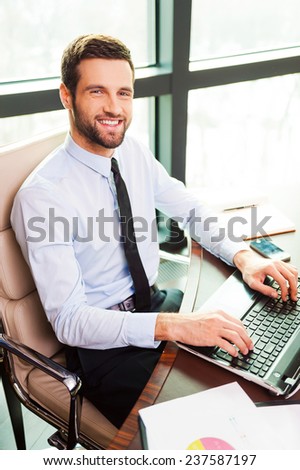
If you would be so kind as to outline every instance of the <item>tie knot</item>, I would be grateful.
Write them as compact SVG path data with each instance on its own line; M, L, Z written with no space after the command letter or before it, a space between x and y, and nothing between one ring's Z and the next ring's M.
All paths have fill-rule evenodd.
M111 160L111 170L114 174L118 174L120 173L118 164L117 160L113 157Z

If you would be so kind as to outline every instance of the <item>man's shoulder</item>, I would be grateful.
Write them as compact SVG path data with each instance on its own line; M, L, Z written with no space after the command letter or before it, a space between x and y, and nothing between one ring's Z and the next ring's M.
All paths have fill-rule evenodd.
M55 149L44 158L29 175L23 183L20 189L22 189L39 186L43 184L47 185L47 181L49 184L53 182L62 174L62 170L64 166L64 161L66 154L62 144Z
M14 200L12 215L12 224L18 218L25 208L35 211L37 214L46 208L54 207L69 206L63 187L60 182L64 177L66 170L61 164L66 154L62 145L52 151L32 172L23 183L16 194Z

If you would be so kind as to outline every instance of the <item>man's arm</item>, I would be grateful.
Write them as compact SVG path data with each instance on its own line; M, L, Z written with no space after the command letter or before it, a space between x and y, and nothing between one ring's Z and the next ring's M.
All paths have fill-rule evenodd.
M131 345L141 347L155 347L160 343L154 342L154 329L157 314L151 312L137 313L108 310L88 303L85 284L79 263L75 255L71 233L66 237L63 223L50 224L47 216L49 207L55 209L55 214L64 215L65 220L72 220L73 214L67 204L66 199L51 191L48 184L47 188L42 187L23 189L16 197L12 213L12 224L17 238L25 258L31 269L41 301L48 319L60 342L74 346L93 349L106 349ZM32 220L36 222L32 230Z
M192 237L213 254L229 264L237 267L242 273L244 281L252 288L267 295L274 296L278 295L273 288L264 284L265 279L268 274L275 279L280 286L283 300L290 294L292 301L297 299L297 271L293 266L283 262L261 259L241 240L231 240L227 235L225 229L218 225L218 217L198 201L196 197L189 193L184 186L175 180L170 178L157 162L155 162L155 181L159 182L157 193L158 197L158 202L162 210L170 216L178 215L183 227L188 229ZM219 311L202 314L173 315L161 314L157 317L155 332L155 338L159 340L175 340L195 345L204 346L219 345L235 356L237 352L236 347L244 354L252 347L252 343L240 321L231 317L226 313Z

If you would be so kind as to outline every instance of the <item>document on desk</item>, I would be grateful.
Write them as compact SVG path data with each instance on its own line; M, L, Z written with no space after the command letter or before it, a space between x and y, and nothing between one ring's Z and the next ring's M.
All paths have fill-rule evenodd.
M281 400L281 404L275 405L276 404L258 407L258 413L263 420L267 422L269 426L271 426L276 435L280 437L281 443L279 448L286 450L300 450L300 403L297 403Z
M295 231L295 225L293 221L280 210L271 203L266 195L258 191L244 190L244 191L235 189L231 190L227 189L223 189L211 191L192 190L201 200L215 211L221 225L227 228L228 234L232 237L241 237L246 240L266 236Z
M281 420L277 430L274 426L275 417L273 420L268 418L272 411L279 414L279 407L257 407L239 385L235 382L191 395L154 405L139 411L139 418L141 435L144 448L154 450L204 450L238 450L242 449L257 450L294 449L298 438L298 449L300 449L300 421L298 421L298 433L295 439L287 439L282 434L282 418L287 415L284 411L280 413ZM292 413L288 413L290 418Z
M229 235L233 235L235 237L239 237L239 236L245 240L250 240L256 238L295 231L295 226L293 222L272 204L266 202L256 205L252 205L226 209L219 213L220 223L227 228Z

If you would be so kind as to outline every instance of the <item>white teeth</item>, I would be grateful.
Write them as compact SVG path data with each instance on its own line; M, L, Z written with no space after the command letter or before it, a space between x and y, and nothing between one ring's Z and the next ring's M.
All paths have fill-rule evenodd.
M106 120L100 120L100 123L103 124L107 125L114 126L118 125L118 121Z

